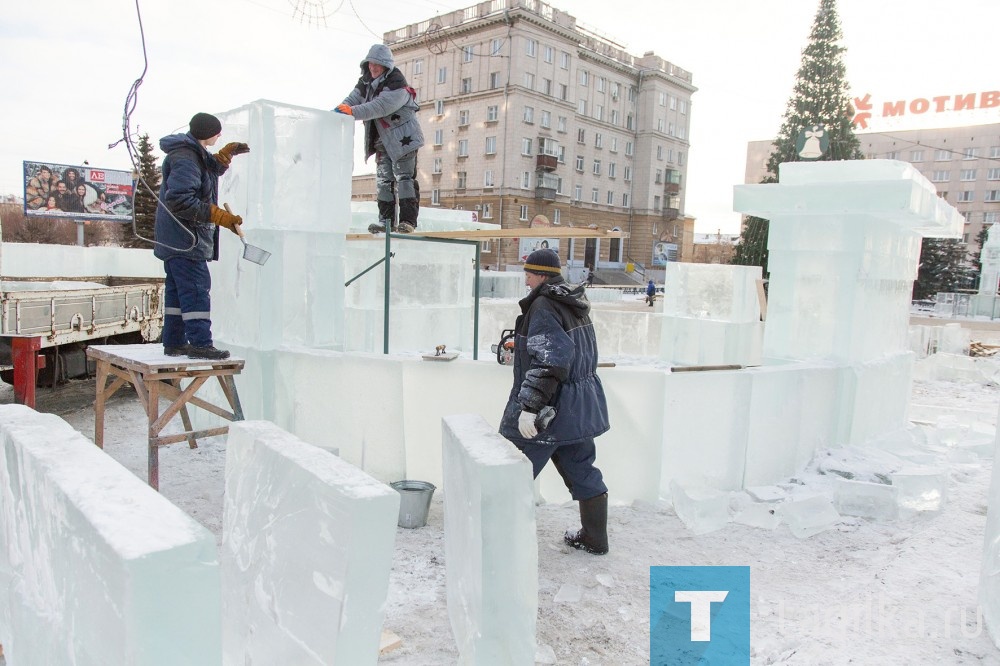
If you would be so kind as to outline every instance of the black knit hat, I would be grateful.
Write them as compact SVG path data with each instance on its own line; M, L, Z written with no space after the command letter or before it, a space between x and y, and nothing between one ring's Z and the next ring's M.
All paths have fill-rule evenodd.
M207 140L221 133L222 129L222 125L219 119L212 115L207 113L199 112L192 117L190 123L190 132L195 139L200 140Z
M529 254L525 261L524 267L524 271L540 275L546 276L561 275L561 267L560 260L557 253L551 249L539 249Z

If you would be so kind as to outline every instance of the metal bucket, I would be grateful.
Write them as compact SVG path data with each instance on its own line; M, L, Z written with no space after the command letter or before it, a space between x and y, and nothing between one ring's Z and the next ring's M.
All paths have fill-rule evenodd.
M433 484L427 482L412 480L402 480L390 484L400 495L400 504L398 522L398 527L409 528L418 528L426 525L429 508L433 493L436 488Z

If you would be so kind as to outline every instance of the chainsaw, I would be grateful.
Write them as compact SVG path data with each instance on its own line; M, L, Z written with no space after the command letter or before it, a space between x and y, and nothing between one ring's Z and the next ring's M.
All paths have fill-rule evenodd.
M491 345L491 350L496 356L498 363L502 365L512 365L514 357L515 333L514 329L504 329L501 334L500 343Z

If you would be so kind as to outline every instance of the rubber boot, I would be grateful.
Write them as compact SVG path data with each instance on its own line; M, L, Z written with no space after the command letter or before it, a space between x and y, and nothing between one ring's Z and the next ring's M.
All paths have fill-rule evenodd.
M564 540L568 545L595 555L605 555L609 550L607 531L607 517L608 493L604 494L579 502L582 529L574 534L568 531L564 536Z

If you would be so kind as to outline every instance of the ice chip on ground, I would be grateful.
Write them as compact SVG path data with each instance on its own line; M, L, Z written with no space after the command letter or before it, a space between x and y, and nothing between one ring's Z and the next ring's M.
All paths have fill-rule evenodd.
M967 427L960 423L957 417L953 415L945 414L938 417L935 423L939 439L943 443L949 446L954 446L964 437L967 430Z
M779 504L777 509L779 517L787 523L793 535L801 539L807 538L833 527L839 521L840 516L829 499L819 496L815 496L806 499L789 501Z
M696 534L705 534L723 528L729 521L729 493L702 486L684 487L674 479L671 483L671 494L675 511L686 527Z
M773 530L781 523L781 519L777 513L775 504L771 503L751 503L746 506L734 516L733 521L740 524L763 529Z
M842 515L858 516L878 520L895 520L898 516L898 510L897 499L898 489L890 485L857 481L839 480L835 487L835 508Z
M948 478L947 470L933 468L905 468L891 475L892 485L898 489L897 502L900 508L916 511L937 511L944 507Z
M754 486L746 489L746 492L754 499L760 502L778 502L783 500L787 497L787 493L778 486Z
M558 663L556 657L555 653L552 647L548 645L539 645L536 650L534 661L535 664L544 664L549 665Z
M609 588L614 587L614 577L610 574L597 574L595 577L598 582L605 587Z
M583 590L580 586L572 584L563 584L554 597L553 601L558 604L573 604L580 601L583 595Z

